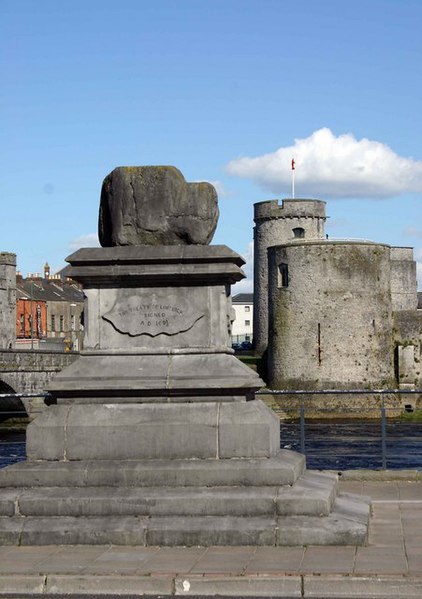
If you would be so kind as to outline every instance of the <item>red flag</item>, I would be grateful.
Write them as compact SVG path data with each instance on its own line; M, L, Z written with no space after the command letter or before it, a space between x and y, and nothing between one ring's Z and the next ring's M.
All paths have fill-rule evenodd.
M294 170L295 170L295 161L296 160L292 159L291 164L291 169Z

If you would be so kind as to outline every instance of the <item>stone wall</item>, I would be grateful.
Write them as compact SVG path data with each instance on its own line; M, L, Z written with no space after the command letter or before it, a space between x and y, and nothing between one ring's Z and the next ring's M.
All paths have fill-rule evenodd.
M16 332L16 254L3 252L0 255L0 348L8 348L14 347Z
M416 266L413 256L413 249L405 247L390 247L391 283L391 287L392 305L393 311L412 310L416 310L417 306L417 289Z
M75 353L51 352L47 351L32 351L18 350L14 351L0 350L0 383L2 382L9 386L15 393L38 392L43 391L47 384L55 374L61 371L64 367L69 365L77 358L79 354Z
M392 311L390 289L390 246L366 242L298 241L269 249L269 323L268 387L276 389L323 389L378 388L394 386L394 372L392 338Z
M399 387L403 389L422 388L422 370L421 366L422 352L422 310L415 310L413 311L402 311L394 314L393 331L393 339L395 346L395 360L396 378L398 379ZM422 397L415 397L417 403L422 403Z

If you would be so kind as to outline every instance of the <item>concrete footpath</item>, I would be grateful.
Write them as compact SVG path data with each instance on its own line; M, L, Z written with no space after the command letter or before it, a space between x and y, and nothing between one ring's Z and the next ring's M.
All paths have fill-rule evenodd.
M345 472L340 481L340 490L371 496L373 503L373 515L371 519L368 545L364 547L318 547L174 547L70 546L0 547L0 595L75 594L93 594L177 596L296 597L342 598L391 597L422 598L422 482L418 473L401 471L396 473Z

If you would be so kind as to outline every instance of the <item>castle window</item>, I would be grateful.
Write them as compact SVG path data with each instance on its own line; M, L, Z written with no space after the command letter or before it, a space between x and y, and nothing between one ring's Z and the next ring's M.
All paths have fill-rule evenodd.
M281 287L288 287L289 282L288 271L288 265L285 263L280 263L278 267L279 271L279 277L278 286Z
M292 230L295 238L304 238L305 236L305 230L301 227L297 227Z

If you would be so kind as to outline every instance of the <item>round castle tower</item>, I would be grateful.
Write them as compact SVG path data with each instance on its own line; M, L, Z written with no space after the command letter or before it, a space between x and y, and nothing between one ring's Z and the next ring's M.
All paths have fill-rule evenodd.
M391 333L392 327L392 308L390 288L390 247L387 245L361 241L299 240L269 248L269 312L268 383L271 388L309 389L344 388L377 388L394 384L394 370Z
M254 307L254 338L255 350L261 354L266 350L268 343L268 247L283 244L295 239L325 239L324 227L326 218L324 201L309 199L283 199L280 205L279 200L273 200L256 203L254 207Z

